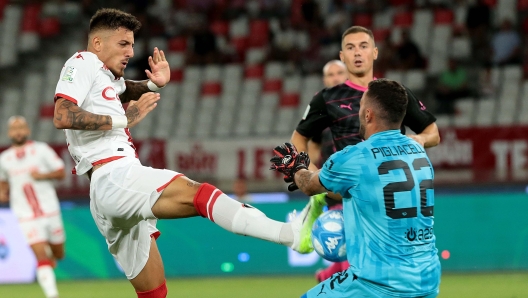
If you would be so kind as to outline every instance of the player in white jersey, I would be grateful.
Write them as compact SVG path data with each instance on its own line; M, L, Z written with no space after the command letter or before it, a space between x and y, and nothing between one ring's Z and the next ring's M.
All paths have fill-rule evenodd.
M299 244L300 230L311 225L318 214L312 216L313 211L323 209L306 207L297 219L287 223L271 220L258 210L228 197L215 187L206 183L198 183L174 171L143 167L137 158L128 129L136 125L155 107L160 95L153 92L165 86L170 81L170 69L163 52L155 48L153 54L149 59L150 70L145 70L149 80L141 81L123 80L124 71L128 62L133 57L134 34L142 26L134 16L115 9L99 9L90 20L87 51L74 54L65 64L59 78L56 90L54 123L57 128L65 129L69 150L76 163L76 175L86 174L90 180L91 212L98 228L106 239L109 250L124 270L139 297L159 298L167 295L163 266L156 242L151 240L160 234L155 225L157 219L168 219L198 216L206 217L228 231L279 243L297 249ZM126 111L122 108L122 103L130 103ZM174 129L170 127L160 127L157 129Z
M8 133L13 145L0 154L0 202L10 202L10 208L18 219L22 231L37 258L37 279L47 298L58 297L58 293L53 269L56 260L64 259L64 245L65 237L57 195L54 188L53 181L63 179L65 175L63 162L48 144L28 140L30 129L24 117L14 116L8 120Z

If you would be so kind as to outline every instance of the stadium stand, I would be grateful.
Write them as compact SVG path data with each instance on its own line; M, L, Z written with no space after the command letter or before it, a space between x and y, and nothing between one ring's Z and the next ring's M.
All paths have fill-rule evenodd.
M154 45L165 49L172 71L171 83L161 91L163 98L156 111L134 130L135 138L214 138L275 135L288 136L314 94L322 88L320 68L327 59L338 57L341 28L328 27L308 22L311 17L326 20L335 12L336 4L330 0L318 0L318 15L308 16L299 8L303 1L274 1L272 6L258 0L232 9L230 2L222 6L184 1L157 0L144 14L145 28L150 28L151 36L141 31L136 40L136 58L145 57ZM392 66L375 74L400 81L414 91L425 104L434 111L433 89L438 76L447 66L448 59L455 58L465 66L471 77L473 96L457 100L454 115L438 115L438 126L453 126L457 127L528 124L528 85L524 80L528 69L527 65L489 65L489 81L479 80L486 72L486 67L473 61L471 37L465 27L468 5L460 4L452 5L447 1L389 1L390 5L379 5L384 1L374 1L370 4L344 5L351 20L347 23L372 27L381 51L392 49L383 45L388 40L397 45L400 40L402 30L409 30L411 38L417 45L427 61L424 69L405 70ZM44 141L63 141L63 133L52 128L52 98L57 77L63 62L73 51L83 49L85 33L86 16L91 8L72 1L62 5L49 1L39 4L10 3L0 0L0 70L13 70L15 65L32 65L17 69L16 77L23 78L19 81L4 75L0 109L3 116L19 113L34 121L35 137ZM207 26L215 36L221 58L214 64L193 64L188 58L193 46L192 26L173 18L204 20L208 17ZM520 31L526 23L526 0L487 1L492 8L492 23L495 28L505 19L511 20ZM143 70L131 65L126 74L139 78L143 77ZM52 55L41 54L43 49L52 49ZM0 143L6 145L7 139L2 135ZM167 130L160 130L155 127L173 127Z

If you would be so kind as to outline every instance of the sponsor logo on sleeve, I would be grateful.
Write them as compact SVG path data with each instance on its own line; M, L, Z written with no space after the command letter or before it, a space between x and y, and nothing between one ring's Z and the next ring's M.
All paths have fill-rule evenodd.
M75 76L77 71L77 69L71 66L68 66L65 71L64 74L61 79L62 81L71 82L69 83L73 82Z

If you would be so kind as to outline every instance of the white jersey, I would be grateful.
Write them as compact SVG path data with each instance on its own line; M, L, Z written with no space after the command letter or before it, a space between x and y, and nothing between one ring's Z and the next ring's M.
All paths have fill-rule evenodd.
M60 97L73 102L86 111L101 115L126 115L119 97L126 89L124 78L116 78L96 55L90 52L78 52L67 60L61 72L56 89L55 100ZM69 151L76 164L75 171L77 175L82 175L91 169L94 165L118 159L125 156L137 157L128 128L121 128L107 131L65 130Z
M64 168L64 164L55 151L46 144L39 142L30 141L21 147L12 147L3 151L0 155L0 180L8 182L10 190L10 206L15 215L20 219L24 220L57 214L60 210L58 199L52 180L34 180L31 176L31 172L36 170L40 173L48 173Z

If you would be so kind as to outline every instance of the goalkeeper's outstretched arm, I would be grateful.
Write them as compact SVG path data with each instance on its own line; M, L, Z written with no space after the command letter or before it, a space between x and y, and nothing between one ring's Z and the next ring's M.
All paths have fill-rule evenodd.
M310 196L322 193L327 191L322 185L319 180L319 174L320 170L314 171L302 169L295 173L294 179L296 184L303 193Z

